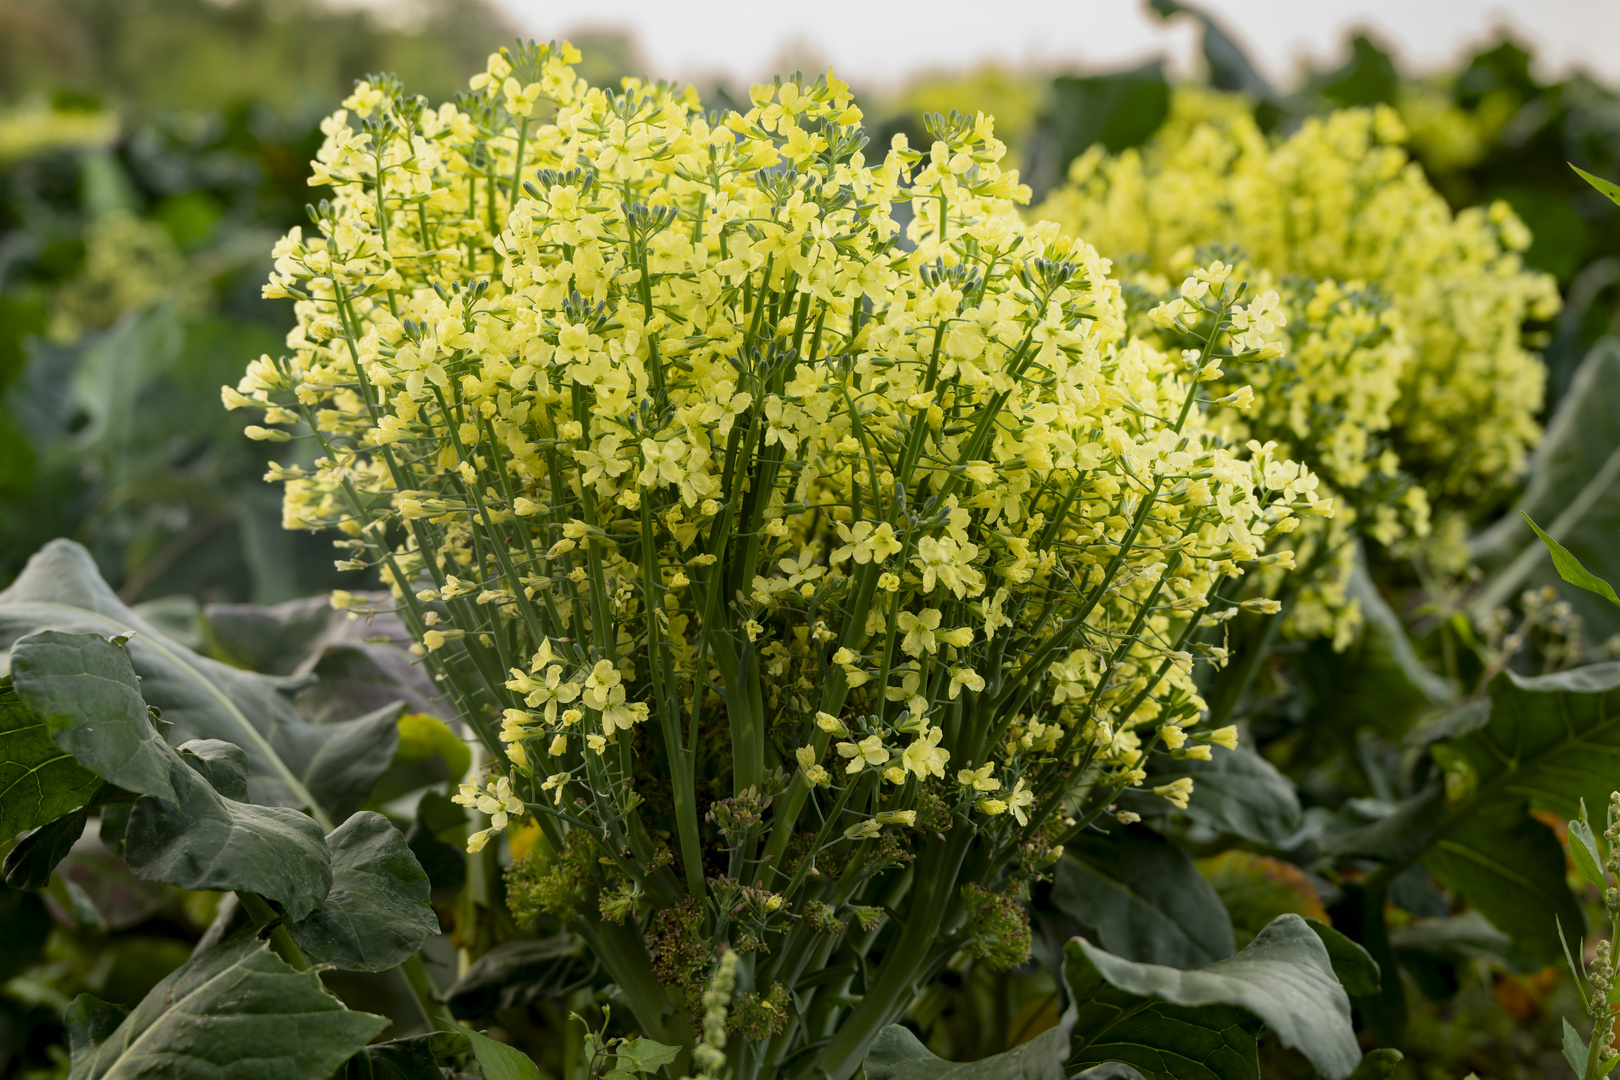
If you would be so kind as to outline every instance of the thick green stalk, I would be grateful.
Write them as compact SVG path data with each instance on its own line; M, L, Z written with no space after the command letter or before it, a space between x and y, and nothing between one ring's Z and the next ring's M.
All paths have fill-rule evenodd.
M689 894L696 897L704 895L704 881L694 784L693 755L683 744L681 733L681 711L674 695L674 672L668 648L662 642L658 618L662 609L662 586L650 508L644 499L641 511L642 562L649 669L659 725L663 733L676 815L680 852Z
M848 1080L861 1066L869 1047L884 1027L898 1020L911 1005L918 978L929 968L939 947L937 937L948 910L957 897L958 874L977 829L969 822L960 818L943 841L929 841L917 864L915 893L904 928L885 953L880 973L859 1004L845 1020L823 1051L794 1070L790 1080L804 1080L816 1072L833 1080Z
M623 926L581 917L572 927L585 941L610 975L629 1005L645 1035L661 1043L691 1047L693 1040L690 1024L686 1023L653 973L651 961L639 932L632 926Z

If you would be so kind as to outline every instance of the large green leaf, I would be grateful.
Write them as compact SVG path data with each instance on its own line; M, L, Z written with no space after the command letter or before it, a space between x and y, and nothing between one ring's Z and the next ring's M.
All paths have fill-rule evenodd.
M80 765L51 740L49 729L20 699L8 680L0 680L0 844L23 831L34 829L88 803L101 783L100 777Z
M1545 966L1515 950L1512 938L1491 923L1476 909L1458 915L1413 920L1388 932L1388 940L1393 953L1405 966L1446 964L1455 966L1468 961L1487 959L1517 973L1530 973Z
M107 1031L112 1016L102 1012L74 1038L71 1080L133 1080L137 1077L160 1075L177 1080L217 1080L221 1077L272 1080L324 1080L388 1025L383 1018L348 1010L324 988L314 971L298 972L271 953L264 943L251 938L206 951L163 980L112 1031Z
M33 890L46 888L54 869L66 856L82 834L88 820L89 807L81 807L50 822L27 834L6 854L3 865L5 884L14 889Z
M1366 949L1328 924L1314 918L1306 917L1305 921L1321 940L1328 953L1336 977L1351 997L1365 997L1378 993L1380 986L1380 969Z
M170 777L180 798L172 804L147 795L138 800L130 814L125 833L124 856L133 872L144 879L196 890L247 890L277 901L290 919L301 919L318 906L331 891L333 878L329 855L319 826L305 814L287 807L247 805L222 796L173 749L174 762Z
M456 1029L470 1040L472 1051L486 1080L540 1080L539 1070L533 1061L520 1051L457 1023Z
M1274 1032L1283 1045L1298 1048L1327 1080L1343 1080L1354 1072L1362 1057L1352 1026L1349 999L1335 977L1328 951L1309 925L1296 915L1281 915L1240 952L1193 972L1133 962L1113 955L1080 938L1066 946L1065 977L1078 1008L1069 1061L1070 1071L1107 1061L1124 1061L1148 1078L1256 1077L1253 1037L1260 1021Z
M79 765L126 790L175 802L176 794L169 780L174 753L148 720L148 710L126 648L95 634L46 630L15 641L11 656L12 678L17 695L33 714L46 722L53 744L74 757Z
M1434 826L1442 819L1443 788L1433 784L1399 803L1385 806L1389 813L1370 821L1344 810L1327 825L1317 844L1320 853L1329 857L1350 858L1366 858L1393 863L1414 860L1421 854L1432 836Z
M397 707L338 723L310 724L298 715L287 695L305 681L259 675L202 657L168 639L126 607L100 577L87 551L71 541L55 540L36 553L18 579L0 594L0 649L7 649L19 638L46 629L106 635L134 633L127 647L141 681L141 695L174 725L173 740L218 739L240 745L247 755L250 796L256 804L310 808L327 831L362 804L372 785L392 761L397 741Z
M1145 143L1164 121L1169 111L1170 92L1161 61L1155 59L1131 70L1081 77L1064 75L1053 80L1050 91L1050 136L1060 174L1076 156L1100 142L1112 153Z
M381 612L359 620L345 612L333 609L325 596L311 597L271 606L240 604L209 605L205 613L216 656L240 667L276 675L317 676L319 681L297 691L293 702L305 717L320 724L371 711L403 698L407 711L449 719L455 715L427 671L408 651L413 639L401 619L387 611L392 605L385 593L355 595L368 598Z
M429 903L431 888L428 878L406 844L403 836L383 815L360 811L325 838L332 860L332 888L318 909L287 927L294 939L312 960L353 971L380 971L399 964L418 949L426 937L439 932L438 919Z
M1407 745L1427 748L1446 775L1396 807L1390 816L1369 826L1323 838L1323 854L1381 859L1389 864L1378 876L1384 882L1420 857L1439 879L1512 937L1516 951L1547 965L1561 957L1553 916L1572 928L1583 925L1580 908L1565 882L1563 854L1552 831L1528 816L1532 806L1575 817L1582 799L1589 805L1605 805L1610 792L1620 788L1620 663L1605 663L1547 676L1527 677L1504 671L1490 681L1488 701L1471 704L1413 733Z
M1547 963L1555 963L1562 953L1557 928L1559 924L1576 934L1585 926L1582 907L1565 882L1565 854L1553 830L1528 815L1523 801L1504 801L1479 806L1436 840L1423 860L1439 881L1465 898L1497 928L1510 936L1518 949Z
M253 891L281 903L291 918L300 919L327 897L332 881L330 861L320 827L303 813L286 807L245 805L218 793L205 774L216 773L229 790L241 792L243 754L218 741L188 742L186 755L165 743L151 723L128 650L97 635L46 631L18 640L12 653L14 683L21 701L47 717L55 741L72 749L80 761L123 790L143 793L131 810L125 831L124 856L139 877L191 889Z
M1510 671L1499 673L1489 684L1490 711L1486 722L1474 730L1434 744L1430 750L1447 773L1451 792L1464 796L1473 808L1489 803L1525 800L1567 818L1577 816L1582 798L1590 806L1606 806L1611 792L1620 788L1620 662L1610 662L1539 677L1524 677ZM1457 810L1451 816L1459 821L1473 811Z
M198 773L219 793L229 799L240 802L248 801L246 773L246 755L237 745L217 740L190 740L176 747L185 763Z
M1142 813L1162 813L1167 805L1161 799L1145 795L1150 787L1184 775L1194 779L1194 793L1184 814L1195 822L1221 835L1232 835L1261 844L1276 844L1300 828L1302 813L1294 783L1248 747L1241 746L1232 751L1216 750L1211 761L1155 759L1154 768L1171 770L1149 776L1141 789L1128 789L1121 801Z
M1562 584L1555 564L1525 518L1532 519L1590 573L1606 581L1620 581L1620 405L1620 341L1605 339L1592 348L1577 370L1532 459L1525 491L1515 509L1471 541L1475 560L1488 574L1468 610L1477 618L1512 600L1527 588ZM1599 595L1565 586L1559 592L1581 616L1590 638L1600 640L1620 631L1620 609Z
M70 1053L75 1058L94 1054L96 1048L112 1036L130 1012L130 1007L102 1000L87 993L81 993L69 1005L64 1014L64 1024L67 1029Z
M1070 1037L1076 1018L1075 1008L1071 1007L1061 1018L1058 1025L1007 1051L973 1062L954 1062L941 1059L928 1050L908 1028L891 1024L879 1033L864 1061L866 1080L1025 1080L1064 1080L1069 1075L1065 1067Z
M1181 850L1150 829L1138 826L1113 829L1107 834L1084 833L1066 846L1064 855L1057 865L1050 904L1094 933L1099 944L1113 954L1133 960L1182 968L1199 967L1231 955L1235 949L1232 923L1217 893Z

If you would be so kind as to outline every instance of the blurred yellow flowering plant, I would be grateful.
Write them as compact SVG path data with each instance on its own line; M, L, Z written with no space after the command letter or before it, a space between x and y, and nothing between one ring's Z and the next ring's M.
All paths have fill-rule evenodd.
M1160 299L1171 283L1218 251L1258 287L1277 289L1289 325L1267 336L1286 348L1287 358L1268 369L1226 372L1223 389L1252 383L1256 405L1230 421L1233 437L1269 439L1317 471L1348 512L1320 529L1319 562L1337 567L1337 582L1315 573L1315 591L1293 616L1306 633L1353 630L1355 611L1344 612L1343 577L1351 555L1347 539L1359 532L1404 554L1421 552L1442 571L1458 570L1468 557L1461 539L1469 518L1509 493L1538 437L1544 368L1526 345L1525 323L1552 317L1559 302L1554 280L1521 264L1529 233L1504 203L1454 214L1404 150L1405 131L1393 109L1350 109L1308 120L1287 138L1266 137L1240 98L1187 89L1174 95L1171 118L1149 146L1110 157L1098 146L1075 161L1068 181L1035 212L1086 238L1127 270L1125 280L1148 294L1143 310ZM1186 335L1169 326L1159 345L1174 348Z
M880 1029L902 1017L925 982L962 948L1005 966L1028 957L1016 896L1126 787L1143 783L1151 756L1206 759L1235 732L1206 730L1194 666L1224 659L1217 623L1236 608L1221 590L1258 563L1290 565L1287 539L1302 519L1333 512L1314 475L1264 442L1231 443L1206 414L1223 365L1272 362L1278 295L1252 296L1225 265L1199 269L1153 317L1194 329L1194 343L1169 351L1130 331L1123 291L1093 247L1016 214L1026 196L985 116L931 116L926 150L902 138L871 159L847 86L831 75L754 86L746 112L704 112L693 91L628 79L619 93L584 85L567 46L502 50L457 101L434 109L388 80L367 81L327 123L314 179L336 193L278 245L268 295L295 297L300 322L283 357L257 360L225 403L266 410L261 439L306 433L320 444L315 469L280 468L288 528L338 530L350 565L377 567L420 640L419 650L498 769L462 789L462 803L489 816L475 851L522 818L538 823L536 850L508 871L511 910L562 919L584 936L651 1037L691 1045L714 958L731 948L743 1024L725 1050L735 1076L851 1076ZM811 975L844 962L868 965L864 995ZM1178 806L1197 795L1185 777L1155 790Z

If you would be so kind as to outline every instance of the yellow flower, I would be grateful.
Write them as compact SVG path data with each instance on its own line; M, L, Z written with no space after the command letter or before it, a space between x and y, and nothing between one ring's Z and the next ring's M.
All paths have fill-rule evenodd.
M902 550L903 546L894 533L892 525L887 521L875 525L869 521L859 521L852 527L840 522L837 526L838 534L845 542L845 546L835 549L830 557L832 563L836 564L852 557L857 564L863 565L873 561L881 563Z
M842 737L848 734L847 728L841 720L825 712L817 712L815 719L817 725L821 730L838 737Z
M448 642L462 640L465 636L465 631L457 629L449 630L429 630L424 632L422 641L428 651L432 652L441 648Z
M959 784L980 792L994 791L1001 787L1001 783L991 775L994 770L994 763L990 762L976 769L964 769L959 771L957 777Z
M899 614L897 621L898 628L903 635L902 647L910 656L919 657L925 653L932 654L938 649L934 632L940 625L941 613L938 609L926 608L919 613L904 611Z
M982 692L986 686L984 678L970 668L963 667L951 668L950 682L948 689L948 697L954 701L959 695L960 689L964 686L975 693Z
M928 776L943 777L944 767L949 761L949 752L939 747L944 731L937 726L929 729L926 734L916 739L903 751L902 758L904 769L925 780Z
M1008 793L1007 802L1008 808L1020 826L1028 826L1027 808L1033 804L1035 794L1025 786L1025 781L1021 778L1015 782L1014 788Z
M977 594L983 587L983 576L972 564L978 553L977 545L967 542L959 543L951 537L937 538L925 536L918 542L916 554L911 561L922 570L922 586L925 593L933 591L937 582L952 591L957 598Z
M866 765L879 766L884 765L890 758L890 752L884 748L881 736L875 734L857 742L841 742L836 745L836 751L842 757L850 760L845 772L851 774L860 772Z
M1259 280L1237 301L1245 267L1178 265L1151 286L1159 299L1191 277L1172 305L1186 325L1228 320L1189 364L1127 297L1108 260L1084 240L1018 218L1013 203L1027 197L988 118L939 118L922 153L904 140L860 151L859 111L838 79L784 79L732 112L708 113L694 92L634 79L611 93L578 77L569 48L523 47L491 59L468 98L427 109L386 82L325 124L315 179L332 187L320 228L278 242L270 288L294 298L297 321L283 356L255 361L235 391L271 428L312 430L324 447L305 467L275 468L288 528L336 530L424 633L413 648L482 737L493 706L511 765L561 829L636 838L655 823L637 792L672 751L712 769L686 732L723 730L740 706L794 749L804 815L782 831L805 830L855 774L874 768L890 785L954 775L978 813L1031 819L1033 791L1141 776L1144 736L1172 718L1204 713L1194 655L1175 647L1206 613L1214 586L1250 572L1264 577L1247 595L1277 595L1296 527L1317 546L1345 471L1387 443L1382 392L1333 390L1332 403L1364 401L1367 420L1334 426L1303 410L1306 432L1347 431L1322 482L1292 451L1321 441L1235 426L1221 365L1241 356L1258 408L1242 422L1285 424L1270 403L1303 401L1260 356L1286 343L1317 366L1353 336L1392 334L1368 297ZM1039 655L1026 714L989 718L952 706ZM955 745L999 762L947 773ZM660 739L619 737L658 712ZM1414 528L1420 504L1403 498L1397 528ZM892 817L864 820L850 835L875 836ZM582 750L587 768L544 775ZM841 777L814 750L832 742ZM1400 357L1369 345L1385 372ZM1017 770L1012 792L994 774Z
M1179 809L1185 809L1193 789L1193 779L1183 777L1165 785L1156 786L1152 790L1154 795L1164 798Z

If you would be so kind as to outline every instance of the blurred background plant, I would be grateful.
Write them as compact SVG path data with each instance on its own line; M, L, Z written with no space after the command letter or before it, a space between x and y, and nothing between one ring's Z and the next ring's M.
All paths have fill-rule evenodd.
M1169 0L1153 0L1159 13L1200 22L1206 70L1198 86L1176 86L1157 60L1118 72L982 70L923 79L860 100L880 141L900 132L921 145L927 112L990 112L1040 204L1094 145L1107 154L1184 143L1189 116L1237 119L1279 142L1335 108L1389 106L1406 132L1402 144L1453 212L1502 201L1530 233L1522 264L1556 280L1563 308L1526 335L1547 366L1542 441L1521 481L1475 509L1466 565L1438 567L1363 560L1348 586L1364 617L1354 640L1280 640L1230 709L1259 754L1248 811L1206 776L1188 813L1150 820L1138 839L1220 896L1239 946L1283 910L1333 921L1402 973L1380 998L1357 999L1361 1027L1406 1049L1401 1076L1558 1076L1558 1018L1576 998L1573 984L1516 940L1500 910L1488 922L1466 894L1413 862L1380 893L1379 919L1368 921L1358 881L1381 865L1367 836L1452 775L1436 763L1430 718L1482 697L1499 672L1537 676L1609 660L1620 619L1603 600L1564 587L1510 503L1527 510L1600 577L1620 578L1620 292L1620 215L1566 166L1620 177L1620 94L1580 74L1544 80L1515 41L1494 42L1448 72L1411 76L1378 40L1357 36L1343 65L1308 71L1291 90L1269 84L1221 27ZM271 458L290 465L289 446L248 441L218 395L252 356L282 349L292 305L259 298L273 240L306 217L308 163L322 139L316 124L368 72L391 71L434 101L450 98L515 29L492 7L455 0L419 4L409 24L305 0L0 0L0 587L51 537L80 540L122 598L189 646L258 671L354 676L353 649L319 641L323 604L265 607L371 582L335 570L328 540L282 530L278 490L260 482ZM80 990L131 1005L187 956L212 920L217 897L122 879L91 851L67 865L76 887L38 901L0 893L0 1076L66 1076L62 1011ZM1081 931L1128 955L1075 896L1119 870L1081 852L1035 897L1037 964L1004 976L964 958L944 972L909 1021L936 1054L964 1061L1006 1049L1057 1021L1057 980L1038 962L1064 934ZM555 1076L572 1068L555 1035L570 1009L585 1010L605 981L565 933L528 941L498 920L500 941L479 944L450 1004L458 1015L498 1024ZM435 883L447 927L458 917L460 811L436 795L399 819ZM632 37L608 32L574 39L597 86L641 67ZM1265 1075L1310 1075L1296 1053L1271 1048ZM707 87L708 102L746 101L745 87ZM451 972L458 941L440 943Z

